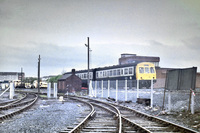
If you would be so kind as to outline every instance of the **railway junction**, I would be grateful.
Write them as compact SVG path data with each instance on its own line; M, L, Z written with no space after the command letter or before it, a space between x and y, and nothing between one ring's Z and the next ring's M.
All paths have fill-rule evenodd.
M199 116L199 112L193 115L189 113L183 112L175 113L171 112L171 113L164 112L158 107L150 108L150 107L135 103L116 102L112 99L104 98L94 98L86 99L89 97L84 97L64 96L64 101L60 101L59 94L57 99L54 98L52 93L51 98L47 98L48 96L45 89L39 95L36 90L29 90L29 92L21 89L17 92L15 92L14 100L9 100L9 93L5 93L1 99L1 103L5 103L1 105L1 117L0 132L4 133L11 132L17 133L22 132L26 133L39 132L47 133L52 132L120 132L178 132L199 132L198 123L199 125L199 119L195 119ZM172 124L166 123L170 120ZM30 104L34 102L34 106ZM27 110L22 108L27 107ZM186 129L181 129L184 127ZM86 120L86 123L83 121ZM34 94L38 94L37 96ZM27 106L31 105L31 107ZM161 120L164 119L165 121Z
M200 131L199 102L200 91L196 85L196 67L184 69L177 69L167 70L165 84L164 88L155 89L160 81L157 77L155 65L158 65L159 59L152 63L148 62L137 62L126 64L122 63L124 59L123 55L120 61L120 65L116 65L107 67L90 69L90 71L86 70L75 71L75 69L62 75L58 82L53 85L49 83L47 89L27 89L23 88L19 89L15 89L13 81L6 87L5 85L1 91L0 98L0 132L4 133L11 132L22 132L26 133L39 132L45 133L54 132L70 133L81 132L113 132L120 133L124 132L129 133L136 132L141 133L145 132L164 133L174 132L179 133L195 133ZM126 55L128 61L130 61L129 56ZM136 56L131 56L135 61Z

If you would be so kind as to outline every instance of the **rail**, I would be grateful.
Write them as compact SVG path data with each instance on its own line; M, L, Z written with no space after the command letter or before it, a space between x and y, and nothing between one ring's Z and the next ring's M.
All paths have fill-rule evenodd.
M0 120L3 120L11 117L14 116L14 115L19 113L29 108L37 101L38 97L39 96L35 94L35 97L33 101L29 104L18 110L8 114L4 115L0 117Z
M117 118L118 116L119 122L118 133L121 133L122 131L122 117L120 112L116 107L109 103L98 100L94 99L92 99L80 96L75 96L77 97L90 100L98 102L105 104L108 104L106 105L110 106L115 109L117 113L116 114ZM93 104L93 103L92 102L92 104ZM114 113L115 113L115 112L114 111Z
M97 102L100 102L108 105L115 109L118 115L119 123L119 131L117 132L121 133L122 131L122 117L120 112L116 107L111 104L101 101L94 99L89 99Z
M113 105L121 107L136 113L137 114L139 114L141 116L147 117L148 119L162 122L163 123L169 124L176 127L181 131L189 133L198 133L198 132L188 128L182 126L166 120L153 116L145 113L141 112L138 111L124 106L111 103L113 104ZM122 116L122 118L130 123L132 123L138 127L141 127L145 131L150 133L151 131L148 130L135 123L131 122L130 120Z
M89 117L92 117L96 112L92 104L89 103L76 98L70 97L68 98L74 99L87 104L90 106L91 110L91 111L78 125L72 129L69 133L74 133L78 132L83 125L91 118Z
M0 106L0 110L5 110L10 108L14 106L13 105L21 101L27 97L27 95L25 93L24 96L21 98L10 103L6 105L2 106ZM5 103L7 103L6 101ZM3 102L2 104L4 104Z

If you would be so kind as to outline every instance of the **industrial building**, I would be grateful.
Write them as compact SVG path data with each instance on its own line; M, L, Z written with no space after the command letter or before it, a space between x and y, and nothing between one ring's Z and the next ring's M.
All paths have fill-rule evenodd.
M25 76L25 73L23 72L0 72L0 81L15 81L23 79L21 80L23 80Z
M131 54L123 53L125 54L121 54L121 58L119 58L119 65L129 64L134 63L146 62L150 62L154 64L156 66L154 67L159 67L160 57L146 56L138 56L135 54Z

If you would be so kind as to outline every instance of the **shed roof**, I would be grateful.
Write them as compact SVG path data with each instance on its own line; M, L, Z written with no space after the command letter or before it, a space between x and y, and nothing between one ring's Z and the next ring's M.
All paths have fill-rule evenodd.
M64 80L71 76L73 74L65 74L58 80Z

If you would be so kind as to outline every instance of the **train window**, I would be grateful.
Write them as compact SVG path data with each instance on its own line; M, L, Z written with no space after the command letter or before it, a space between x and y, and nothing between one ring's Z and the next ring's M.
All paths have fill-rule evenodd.
M101 70L100 73L99 77L103 77L102 72Z
M92 72L89 73L89 78L92 79L93 75L92 76Z
M112 76L112 70L110 70L110 76Z
M96 72L96 78L100 77L98 76L98 72Z
M128 68L125 68L124 70L124 74L127 75L128 73Z
M109 71L105 71L107 72L107 77L109 77Z
M87 74L85 72L84 77L85 78L87 78Z
M155 73L154 68L152 67L150 67L150 71L151 73Z
M106 71L103 71L103 77L106 77Z
M133 68L129 68L129 74L133 74Z
M139 67L139 73L144 73L144 68L143 67Z
M120 69L117 69L117 75L120 75Z
M121 75L123 75L123 67L121 70Z
M113 70L113 76L116 76L116 70Z
M149 67L145 67L145 73L149 73Z

